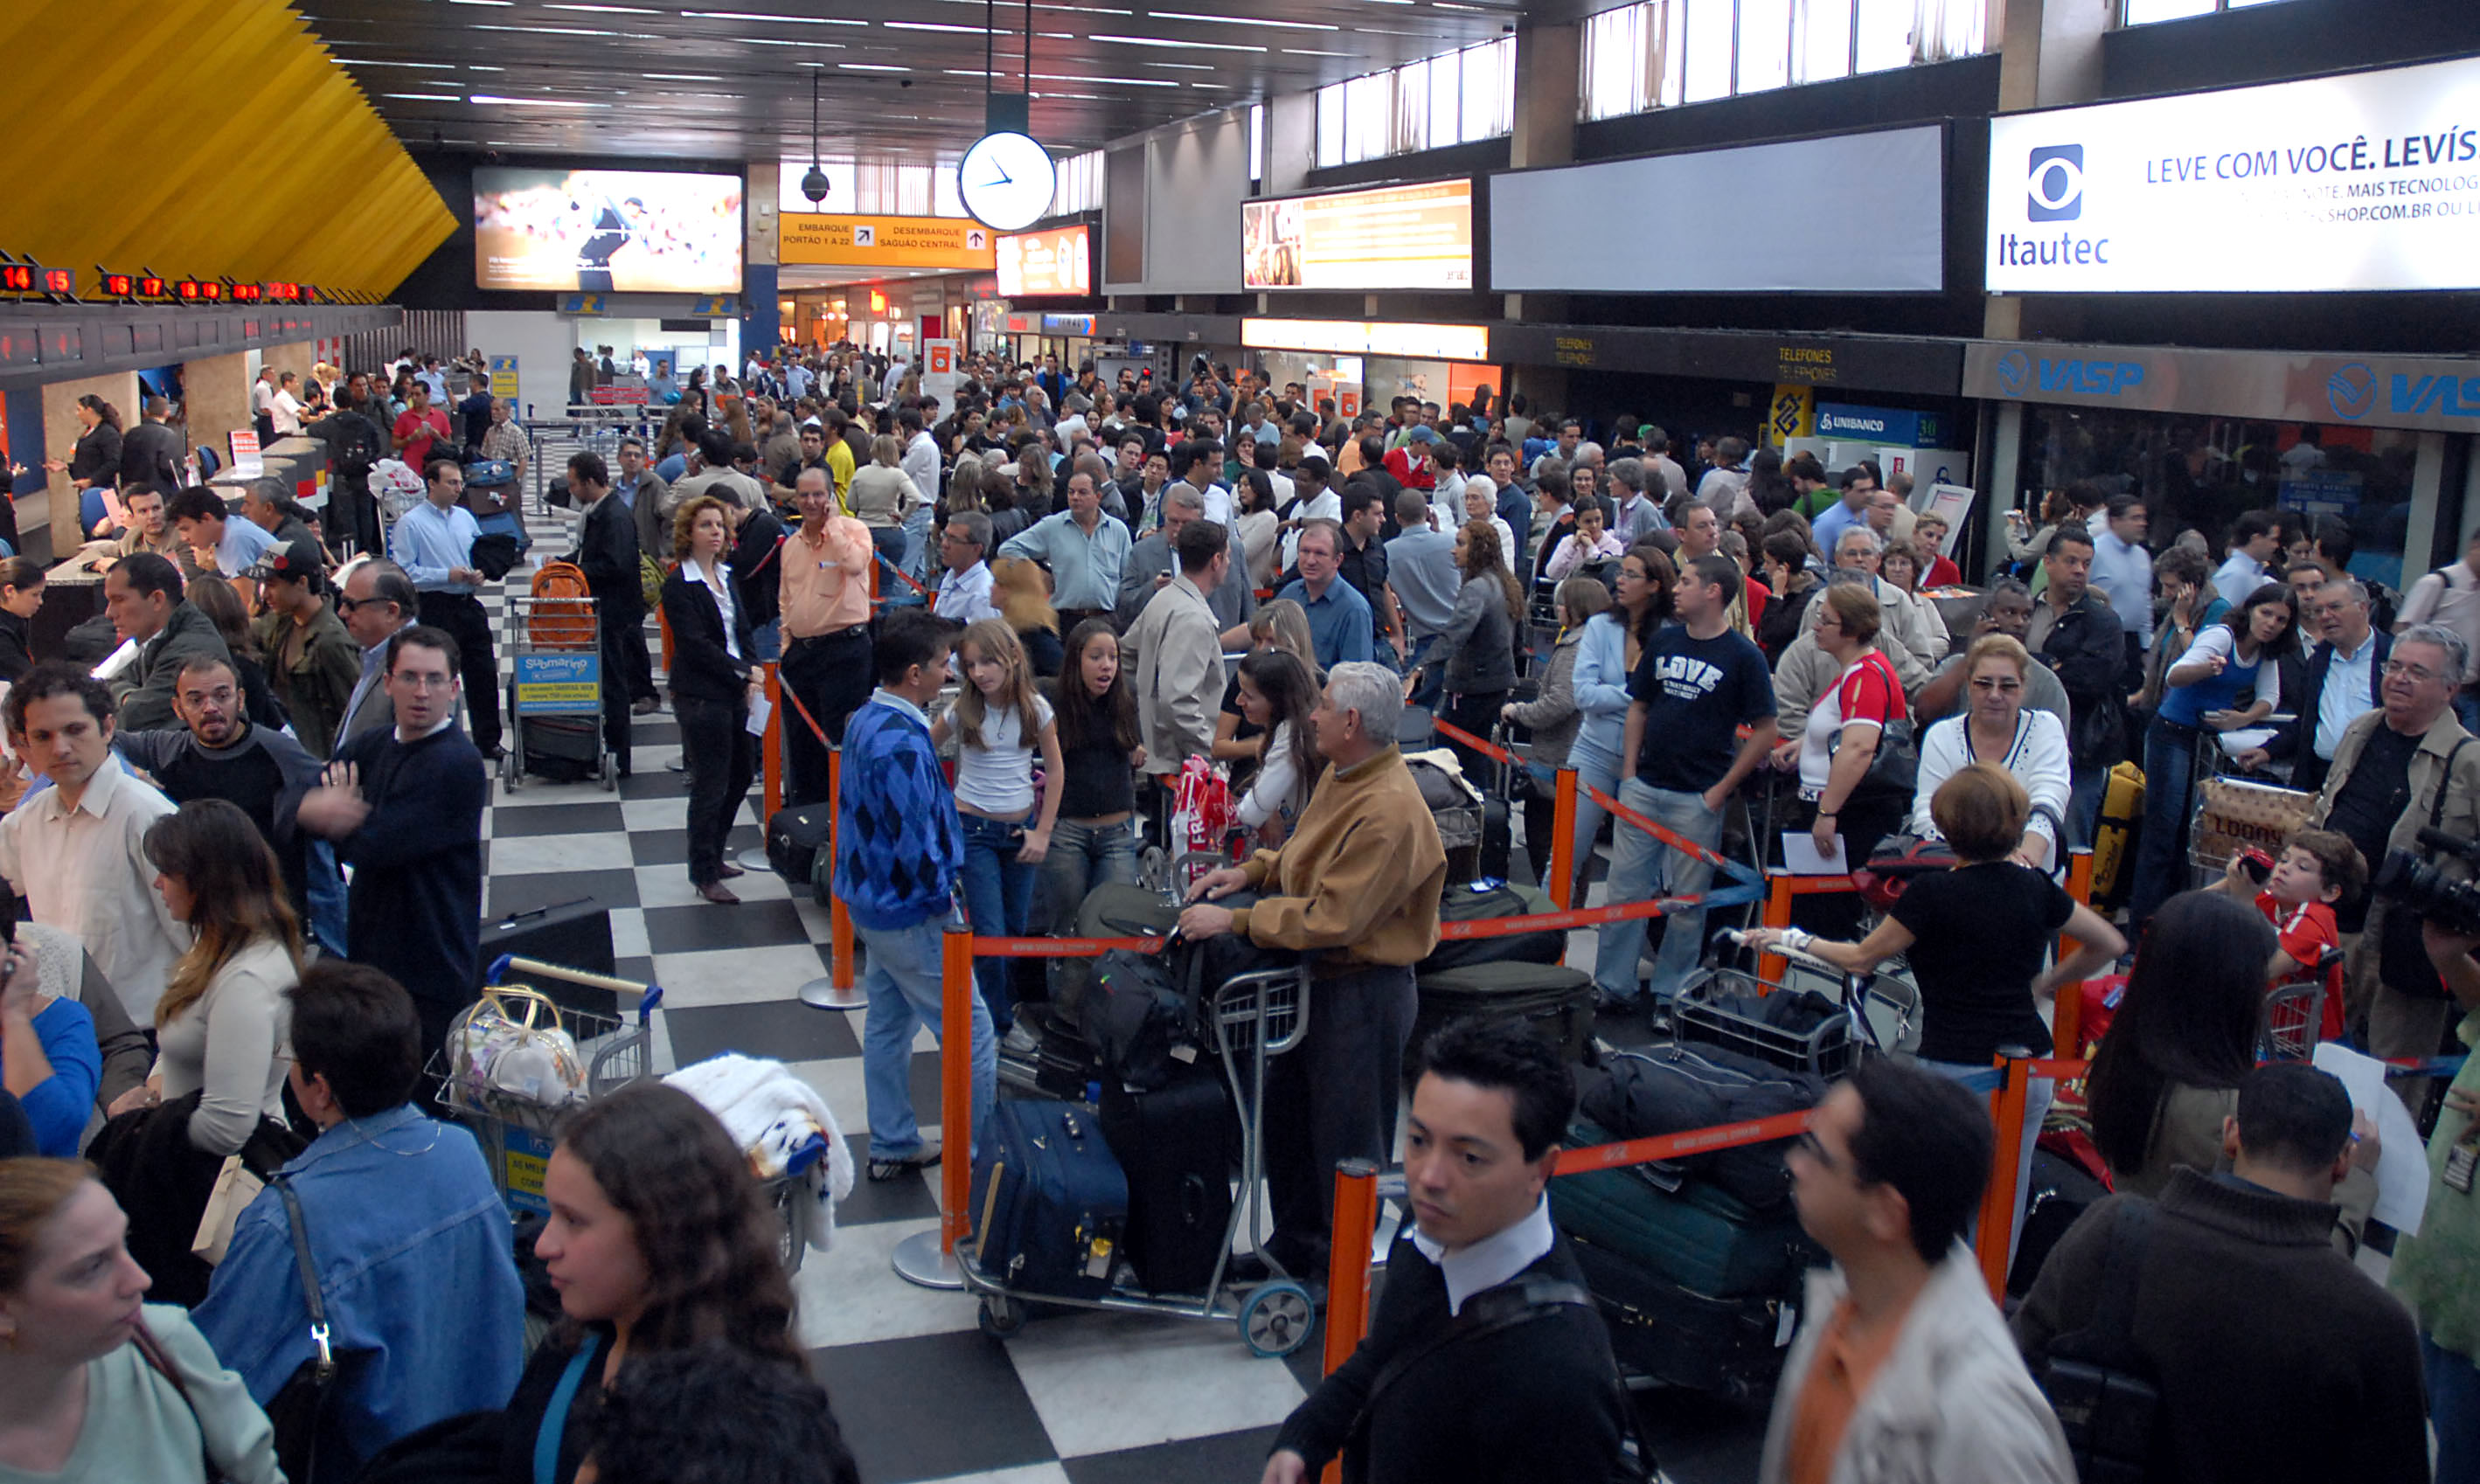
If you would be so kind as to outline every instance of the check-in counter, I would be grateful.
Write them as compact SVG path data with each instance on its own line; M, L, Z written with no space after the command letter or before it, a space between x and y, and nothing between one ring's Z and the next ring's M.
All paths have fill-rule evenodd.
M297 502L312 510L323 509L326 499L325 479L329 454L325 442L301 434L280 439L261 453L261 473L245 476L227 467L211 479L209 486L230 502L237 500L251 483L259 477L272 477L283 481Z

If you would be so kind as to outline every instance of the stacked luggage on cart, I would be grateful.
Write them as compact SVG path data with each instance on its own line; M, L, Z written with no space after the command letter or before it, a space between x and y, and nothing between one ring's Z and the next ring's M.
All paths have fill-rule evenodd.
M1549 1186L1554 1218L1568 1238L1604 1314L1620 1365L1637 1379L1714 1394L1757 1407L1769 1398L1797 1326L1807 1269L1828 1261L1799 1226L1782 1156L1788 1139L1561 1177ZM1767 985L1735 970L1715 969L1690 980L1673 1007L1674 1040L1640 1051L1607 1053L1588 1082L1568 1144L1581 1147L1745 1121L1812 1108L1854 1054L1840 1008L1820 994Z

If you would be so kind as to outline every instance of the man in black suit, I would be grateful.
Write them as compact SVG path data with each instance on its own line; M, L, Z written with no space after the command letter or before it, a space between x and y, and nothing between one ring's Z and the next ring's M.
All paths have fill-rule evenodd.
M2381 704L2379 689L2392 638L2372 625L2372 597L2358 579L2323 583L2306 601L2310 623L2320 638L2307 661L2304 696L2284 698L2297 712L2264 746L2240 753L2235 760L2248 767L2261 767L2267 760L2286 759L2293 761L2292 788L2312 793L2321 789L2343 732L2353 719Z
M632 732L631 675L647 662L644 634L645 614L636 526L632 512L610 495L609 473L600 455L587 450L573 456L569 463L569 488L584 513L579 531L579 549L566 558L582 570L598 610L601 661L601 691L606 745L615 754L619 777L631 775Z
M142 422L124 435L119 477L122 488L147 488L159 491L168 499L184 485L182 468L187 452L181 433L167 424L170 404L163 397L149 395L142 405Z

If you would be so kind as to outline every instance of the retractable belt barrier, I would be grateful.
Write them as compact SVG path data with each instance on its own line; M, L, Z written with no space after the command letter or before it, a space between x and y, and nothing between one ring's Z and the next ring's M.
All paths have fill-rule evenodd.
M903 570L881 552L873 551L876 564L891 573L918 594L926 598L931 596L931 589ZM873 598L874 602L883 603L887 600Z
M1689 839L1653 821L1579 780L1578 790L1616 818L1649 834L1666 845L1715 867L1734 881L1758 883L1762 879L1756 868ZM1497 760L1523 768L1543 781L1555 781L1560 770L1516 756L1503 747L1477 736L1448 722L1433 720L1434 730Z

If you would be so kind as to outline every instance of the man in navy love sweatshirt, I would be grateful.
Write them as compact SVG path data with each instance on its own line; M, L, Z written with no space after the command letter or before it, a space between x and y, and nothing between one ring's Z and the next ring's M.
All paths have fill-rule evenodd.
M458 648L446 631L417 624L389 639L382 680L394 707L394 727L373 729L347 741L297 808L299 827L335 842L338 858L353 867L348 897L348 957L393 976L412 995L421 1020L425 1062L443 1047L450 1020L476 998L481 888L480 824L489 787L481 754L456 725Z
M917 608L890 612L873 646L879 687L845 726L833 890L847 909L865 950L863 1058L869 1133L869 1179L884 1181L940 1162L943 1145L921 1138L909 1088L915 1026L925 1023L943 1043L942 981L943 927L950 916L964 851L960 818L933 745L924 707L937 698L946 676L953 632L945 623ZM992 1021L980 995L971 995L972 1123L978 1129L995 1101L995 1044Z

